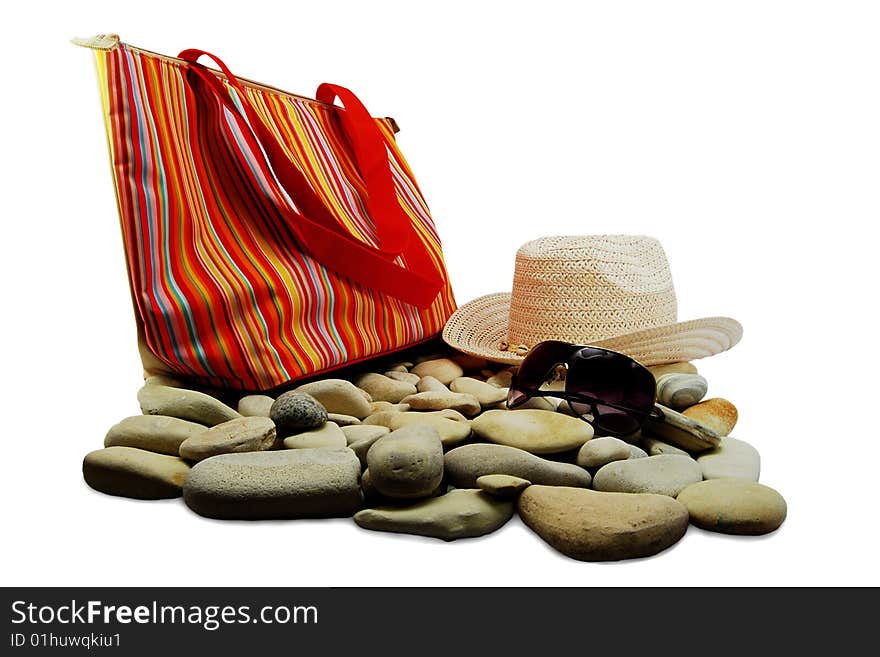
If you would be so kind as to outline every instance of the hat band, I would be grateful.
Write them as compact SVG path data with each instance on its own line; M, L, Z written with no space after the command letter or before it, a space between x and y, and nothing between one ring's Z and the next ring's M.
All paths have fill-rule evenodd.
M524 344L512 344L505 340L500 342L498 347L500 351L506 351L512 353L516 355L523 356L530 350L530 347Z

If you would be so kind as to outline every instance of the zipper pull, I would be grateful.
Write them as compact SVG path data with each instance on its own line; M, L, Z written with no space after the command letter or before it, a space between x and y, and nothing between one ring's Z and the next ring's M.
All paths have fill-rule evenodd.
M120 42L120 38L118 34L101 34L88 38L74 38L70 41L75 45L96 50L111 50L117 46Z

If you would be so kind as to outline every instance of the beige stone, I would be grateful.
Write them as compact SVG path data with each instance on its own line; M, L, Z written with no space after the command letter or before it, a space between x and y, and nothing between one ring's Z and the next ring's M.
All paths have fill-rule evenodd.
M120 446L131 447L168 455L178 456L181 443L193 436L208 431L204 425L172 417L155 415L141 415L126 418L112 427L105 436L104 447Z
M260 451L270 449L277 444L276 427L270 418L255 416L238 418L218 425L190 437L180 445L180 456L191 461L199 461L220 454Z
M400 401L409 405L411 409L415 411L452 409L466 416L474 416L481 412L481 405L473 395L450 392L429 391L418 393L405 397Z
M683 415L709 428L722 437L730 435L738 420L738 412L735 406L727 400L722 398L712 398L684 410Z
M209 395L197 391L152 384L141 388L138 394L138 399L142 412L146 415L158 415L169 416L202 424L212 426L234 419L242 417L238 412Z
M461 377L451 381L450 388L453 392L473 395L482 407L486 407L506 401L507 396L507 388L499 388L484 382L468 377Z
M410 371L420 377L431 376L448 386L452 380L462 376L464 372L461 366L453 360L446 358L437 358L423 361L414 366Z
M83 476L87 484L95 490L111 495L142 499L161 499L181 497L181 488L191 467L184 461L177 457L124 446L113 446L91 452L84 457L82 468Z
M537 454L556 453L579 448L593 436L593 430L590 425L578 419L558 413L539 410L491 410L485 412L472 421L473 432L479 437L494 443L516 447Z
M300 433L286 437L283 442L284 447L288 449L327 448L347 447L347 440L345 435L338 425L328 421L320 428Z
M372 397L373 401L385 401L395 404L400 402L404 397L417 392L415 386L409 383L395 380L381 374L375 373L368 373L359 377L355 382L358 387L366 391Z
M731 479L711 479L700 482L686 488L678 495L678 500L688 509L691 523L705 530L729 534L750 535L760 535L772 532L780 527L787 515L787 505L782 496L772 488L749 480L729 478Z
M525 489L518 499L518 511L524 522L552 547L571 558L586 561L610 561L651 556L673 545L685 534L688 524L688 512L684 506L668 496L649 494L632 494L601 492L580 488L533 485Z
M532 483L522 478L509 475L499 474L491 474L478 477L475 484L482 490L495 497L499 497L507 499L514 498Z
M293 391L310 395L314 398L325 408L328 413L347 415L362 419L371 413L370 404L359 389L349 381L342 379L324 379L301 385Z

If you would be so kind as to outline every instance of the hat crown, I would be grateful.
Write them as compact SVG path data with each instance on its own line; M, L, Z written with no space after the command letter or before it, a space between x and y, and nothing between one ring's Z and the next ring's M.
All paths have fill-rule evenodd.
M524 244L517 252L511 300L508 339L510 343L531 346L543 340L554 339L576 342L590 342L677 322L677 306L670 268L664 251L658 240L645 236L617 235L544 237Z

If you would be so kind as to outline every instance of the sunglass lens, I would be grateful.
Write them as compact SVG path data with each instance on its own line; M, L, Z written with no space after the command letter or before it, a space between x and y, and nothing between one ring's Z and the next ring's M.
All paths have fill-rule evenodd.
M594 414L593 423L598 432L614 435L624 435L635 432L645 422L653 407L655 391L654 377L647 369L628 357L611 351L588 347L578 352L571 360L567 380L566 391L571 398L580 398L593 403L574 403L572 408L581 413L575 406L586 407Z
M511 387L508 392L507 403L508 407L514 407L520 405L524 403L529 399L529 395L521 391Z

